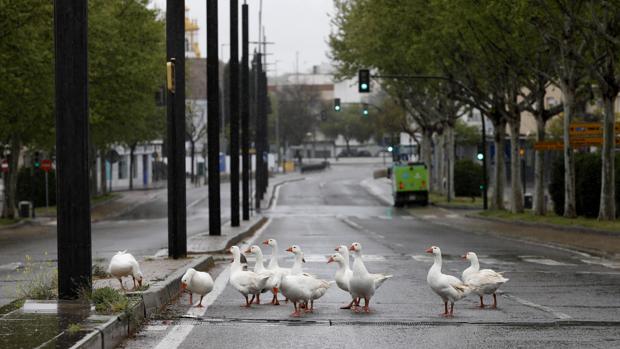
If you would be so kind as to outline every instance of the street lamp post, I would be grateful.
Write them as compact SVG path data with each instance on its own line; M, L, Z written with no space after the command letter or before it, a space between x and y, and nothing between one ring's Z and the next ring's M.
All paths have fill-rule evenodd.
M238 49L238 0L230 0L230 40L231 44L230 51L230 128L230 154L231 172L230 176L231 182L231 226L236 227L240 225L239 208L239 72Z
M218 26L218 4L217 0L209 0L207 3L207 92L208 114L207 126L208 140L208 164L209 220L209 235L221 235L220 181L219 156L220 149L219 144L219 114L220 110L219 87Z
M487 169L486 138L485 116L481 112L481 116L482 140L482 157L483 157L482 161L483 165L482 164L483 170L483 192L482 190L483 198L483 209L486 210L488 209L488 194L487 196L488 190Z

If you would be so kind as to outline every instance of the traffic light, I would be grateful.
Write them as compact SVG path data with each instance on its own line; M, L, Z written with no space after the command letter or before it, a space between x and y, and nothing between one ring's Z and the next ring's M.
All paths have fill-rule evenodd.
M370 91L370 73L368 69L360 69L358 73L358 92L361 93L369 93Z
M340 98L335 98L334 101L334 111L336 112L340 112L341 110L341 102Z
M481 161L484 159L483 145L478 145L477 155L477 159Z
M327 121L327 112L324 110L320 112L320 120L324 122L325 121Z
M34 154L33 164L35 169L39 169L40 167L40 154L37 150Z
M366 103L364 103L363 106L362 113L363 117L367 117L369 114L369 108L368 110L369 105Z

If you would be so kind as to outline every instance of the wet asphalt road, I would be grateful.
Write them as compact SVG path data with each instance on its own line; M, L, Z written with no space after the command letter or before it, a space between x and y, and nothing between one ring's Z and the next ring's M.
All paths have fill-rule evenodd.
M167 248L167 190L160 190L151 200L136 207L129 212L113 219L93 223L91 232L93 260L105 267L110 258L118 251L127 250L139 257L163 253L163 249ZM44 273L56 267L57 259L56 226L46 226L43 231L28 233L24 236L0 235L0 306L10 302L16 295L15 283L32 277L31 272L24 273L26 266L37 273ZM187 237L208 231L208 186L187 189ZM230 183L221 183L221 210L223 223L230 219Z
M568 251L465 231L445 217L434 220L424 219L413 209L394 209L383 204L359 185L361 181L372 176L372 165L336 165L326 172L307 175L306 180L282 185L275 206L267 213L271 219L266 227L246 243L259 242L267 238L276 238L280 246L280 266L292 265L292 257L284 251L291 243L301 245L306 257L305 270L326 279L333 279L335 266L326 264L327 257L338 244L362 243L368 271L390 273L395 276L384 283L371 301L372 314L358 314L338 308L349 300L349 296L334 286L315 305L316 311L299 319L291 318L292 305L259 305L249 309L241 308L243 297L228 285L228 263L223 261L211 272L216 282L216 289L205 299L206 309L189 308L187 294L158 318L151 320L138 335L122 344L128 348L233 348L300 347L315 348L338 347L375 348L448 347L601 348L620 347L620 270L589 263L583 255ZM454 319L439 317L444 305L426 284L426 274L433 261L423 252L431 245L441 246L444 256L443 272L458 276L468 265L457 257L468 251L477 251L483 267L504 271L509 280L498 299L499 309L477 309L478 297L470 296L456 304ZM269 248L263 248L265 256L272 254ZM262 300L269 302L269 293Z

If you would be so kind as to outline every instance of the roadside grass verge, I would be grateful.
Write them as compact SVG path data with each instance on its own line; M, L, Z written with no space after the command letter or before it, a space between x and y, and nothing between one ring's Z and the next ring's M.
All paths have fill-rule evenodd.
M0 226L9 225L11 225L19 222L19 219L14 219L0 218Z
M0 316L7 314L22 307L25 303L25 299L23 298L19 298L1 307L0 308Z
M592 218L578 217L573 219L555 215L554 213L549 213L545 216L539 216L532 214L531 210L526 210L526 212L518 214L514 214L508 211L500 210L489 210L479 212L476 214L482 217L486 217L497 218L509 221L522 221L534 223L541 223L562 226L579 226L583 227L618 232L620 235L620 221L602 221Z
M429 199L431 203L446 206L464 207L463 206L474 208L482 208L483 204L482 198L478 197L457 197L453 198L449 203L446 197L442 195L435 193L430 193Z

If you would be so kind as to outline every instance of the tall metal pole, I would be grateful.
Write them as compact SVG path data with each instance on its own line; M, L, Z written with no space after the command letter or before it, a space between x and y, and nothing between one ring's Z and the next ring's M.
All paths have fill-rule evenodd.
M89 134L88 111L87 28L88 20L88 2L81 0L55 0L54 5L55 72L56 161L57 167L57 235L58 269L58 293L60 299L74 299L78 297L81 289L92 289L92 259L89 184L88 142Z
M261 75L262 77L262 116L262 135L263 147L262 145L263 153L263 164L262 185L263 183L262 192L265 196L269 184L268 159L269 150L268 125L268 87L266 70L265 68ZM264 68L267 66L263 66Z
M230 0L230 41L231 45L230 52L230 131L230 150L231 175L230 173L231 187L231 226L235 227L240 225L239 208L239 83L238 30L238 0Z
M249 20L248 5L244 3L242 6L242 55L241 74L242 78L241 85L241 132L242 140L241 142L242 148L242 214L243 220L249 220L250 216L250 176L251 168L249 150L249 119L250 107L249 84Z
M186 213L186 186L185 153L185 59L184 37L185 5L185 0L167 0L166 15L166 33L167 61L173 67L171 77L174 88L167 88L167 143L168 173L167 177L168 187L168 255L173 259L183 258L187 256Z
M263 184L262 177L262 166L263 159L262 155L263 151L262 132L262 86L261 82L262 72L262 56L260 53L256 53L254 57L255 61L254 69L254 73L255 109L256 110L255 117L256 132L255 133L255 180L256 184L255 189L255 200L256 198L255 206L258 211L261 205Z
M221 217L219 157L220 148L219 147L219 114L220 108L219 89L218 22L218 0L207 0L207 92L208 114L207 128L208 136L208 170L209 214L209 235L221 235Z
M485 117L481 112L482 141L483 166L483 209L486 210L488 209L488 189L487 168L487 157L486 132L485 121Z

